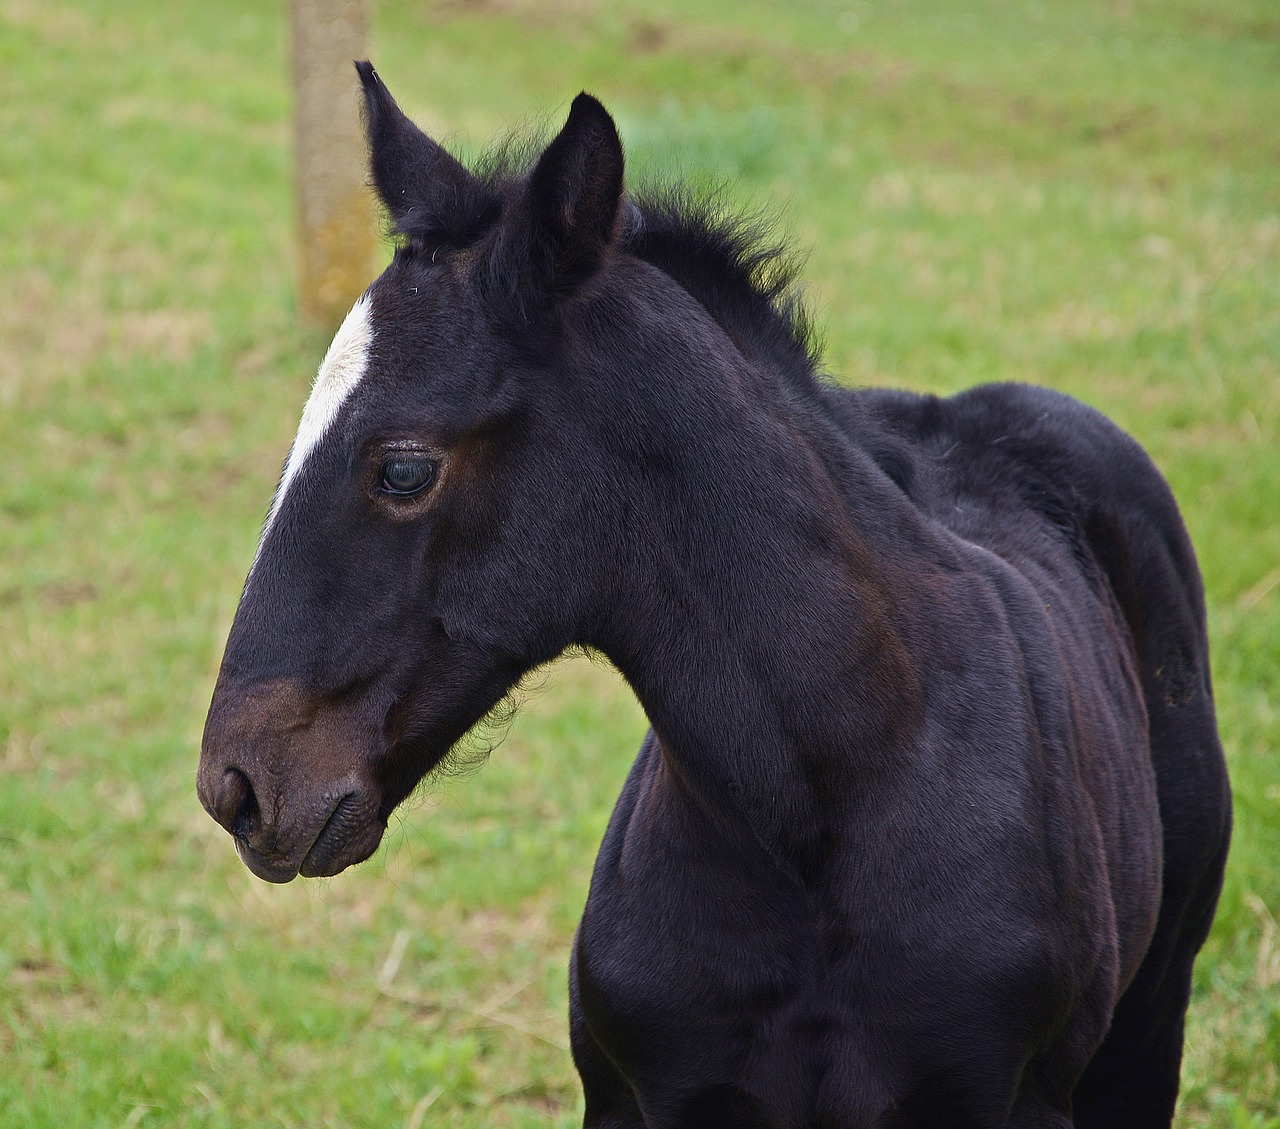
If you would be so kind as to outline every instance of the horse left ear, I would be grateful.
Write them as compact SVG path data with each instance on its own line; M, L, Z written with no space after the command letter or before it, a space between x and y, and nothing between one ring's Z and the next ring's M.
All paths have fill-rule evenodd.
M581 287L597 270L613 237L623 190L624 157L620 138L613 119L599 101L584 92L574 98L566 124L540 157L527 182L527 198L531 227L529 249L535 270L558 296L568 296Z

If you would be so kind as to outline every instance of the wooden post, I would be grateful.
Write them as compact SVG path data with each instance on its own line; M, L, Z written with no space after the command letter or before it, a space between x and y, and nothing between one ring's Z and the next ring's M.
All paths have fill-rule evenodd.
M359 115L360 89L352 61L366 57L370 0L291 0L292 52L295 105L295 179L298 303L301 316L310 321L335 327L373 277L377 244L375 210L367 183L366 148Z

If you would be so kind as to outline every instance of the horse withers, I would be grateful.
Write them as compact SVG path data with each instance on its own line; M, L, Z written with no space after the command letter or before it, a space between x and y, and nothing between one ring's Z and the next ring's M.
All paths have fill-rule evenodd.
M204 736L197 790L254 874L271 881L337 873L375 851L391 813L524 674L576 644L607 654L636 693L652 723L605 835L571 961L571 1036L591 1129L1167 1128L1175 1105L1192 963L1214 915L1229 838L1230 797L1213 714L1201 579L1171 492L1139 446L1096 412L1052 391L1019 385L984 386L950 398L842 389L822 380L788 263L749 226L679 192L628 194L618 131L598 101L579 95L562 130L526 169L496 160L475 174L409 123L368 63L361 63L374 182L399 236L393 260L351 311L319 369L230 633Z

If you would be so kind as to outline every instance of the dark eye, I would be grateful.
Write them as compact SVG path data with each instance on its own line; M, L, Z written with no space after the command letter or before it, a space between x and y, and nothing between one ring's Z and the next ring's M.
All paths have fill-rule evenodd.
M380 488L383 492L394 496L405 497L416 495L429 486L434 480L436 474L437 466L434 461L422 458L398 457L386 460L382 465Z

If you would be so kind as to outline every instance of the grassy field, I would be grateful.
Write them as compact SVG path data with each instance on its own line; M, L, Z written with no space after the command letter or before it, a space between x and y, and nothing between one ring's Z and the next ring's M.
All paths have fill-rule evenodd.
M223 639L325 335L297 328L291 295L287 51L278 4L0 0L0 1126L186 1126L525 1127L574 1125L580 1101L566 1046L564 965L595 849L645 721L626 688L608 668L575 659L549 672L482 773L448 785L405 812L374 861L332 880L272 888L251 877L193 796L198 741ZM1113 416L1149 447L1181 499L1206 572L1221 725L1237 791L1237 832L1223 908L1197 974L1179 1127L1280 1128L1280 115L1280 12L1270 0L856 0L764 3L739 0L473 0L379 3L371 54L409 111L468 152L521 120L555 120L584 86L617 112L635 175L681 172L752 206L775 206L809 258L810 287L838 379L948 392L985 379L1038 380L1082 397Z

